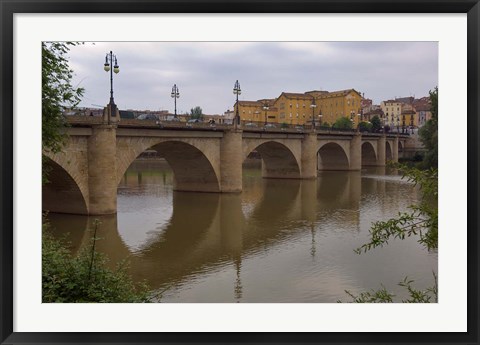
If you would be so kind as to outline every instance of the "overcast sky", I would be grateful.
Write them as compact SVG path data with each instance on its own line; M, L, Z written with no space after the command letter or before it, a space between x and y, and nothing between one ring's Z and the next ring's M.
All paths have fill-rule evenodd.
M378 104L383 100L409 96L421 97L428 96L428 91L438 85L438 44L434 42L99 42L89 43L72 48L69 55L70 65L75 73L73 85L84 87L86 91L80 106L92 107L109 103L110 77L103 69L106 53L112 50L117 57L121 72L114 76L114 99L120 109L153 110L174 110L173 100L170 95L174 83L179 87L180 97L177 101L177 113L184 113L199 105L205 114L221 114L228 109L232 109L235 99L232 89L237 78L242 88L241 100L253 100L278 97L282 91L293 92L303 92L313 90L333 91L354 88Z

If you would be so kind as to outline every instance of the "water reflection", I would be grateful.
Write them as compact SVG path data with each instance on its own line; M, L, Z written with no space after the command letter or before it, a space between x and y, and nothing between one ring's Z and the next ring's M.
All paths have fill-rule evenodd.
M394 215L418 197L417 192L411 185L401 181L396 175L384 175L385 171L371 170L361 172L324 172L315 180L294 180L262 179L259 166L244 168L244 191L240 194L193 193L172 191L173 175L166 162L136 161L126 173L118 189L118 215L100 217L98 249L108 255L111 265L125 258L129 258L131 273L135 280L146 280L152 288L164 291L161 302L332 302L345 297L343 290L348 289L353 291L378 287L379 282L392 286L404 277L403 271L421 276L436 268L436 255L425 253L415 242L407 241L369 255L357 257L352 250L365 241L371 222ZM59 237L68 230L73 252L88 244L91 232L84 230L92 227L94 218L51 214L49 218ZM398 267L399 257L402 261L402 267Z

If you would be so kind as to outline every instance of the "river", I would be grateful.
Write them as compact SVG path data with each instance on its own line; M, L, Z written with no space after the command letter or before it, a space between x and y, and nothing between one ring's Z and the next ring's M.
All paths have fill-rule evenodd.
M437 272L437 253L427 251L413 239L391 241L387 246L359 255L353 250L368 241L368 231L372 222L393 217L419 199L420 193L416 187L401 178L397 173L384 168L365 169L360 172L320 172L316 180L261 179L260 160L249 160L243 168L243 192L239 194L173 192L173 173L165 161L153 159L138 159L128 169L118 188L118 211L116 215L100 217L98 249L109 257L111 266L127 258L130 273L135 281L145 281L159 293L159 302L324 302L351 301L345 290L355 294L384 286L397 295L398 300L406 296L406 289L396 285L407 276L415 281L414 286L421 289L434 285L432 271ZM67 238L74 253L89 242L94 217L50 213L48 217L57 237Z

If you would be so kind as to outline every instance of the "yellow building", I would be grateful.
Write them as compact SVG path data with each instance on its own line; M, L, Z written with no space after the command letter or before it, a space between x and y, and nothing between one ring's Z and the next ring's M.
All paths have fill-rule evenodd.
M382 101L380 105L383 112L384 112L385 116L385 125L388 125L393 128L394 127L398 127L400 126L402 110L402 104L400 101L394 100L389 100L385 101Z
M239 110L239 115L242 122L256 122L263 123L267 118L267 122L277 122L276 109L272 105L275 100L269 99L262 99L264 100L252 101L238 101ZM237 103L234 106L234 114L236 114L237 108Z
M314 96L316 105L315 112L317 116L317 123L319 115L321 116L322 123L327 123L331 125L340 117L346 117L353 120L354 127L360 122L361 104L362 97L359 92L353 89L344 90L331 92L319 91L311 91L305 93Z
M266 113L268 122L283 123L294 125L302 125L306 124L311 125L313 120L317 125L320 123L332 125L339 117L346 117L353 120L355 126L358 124L362 97L358 92L353 89L332 92L324 91L310 91L303 93L296 93L282 92L278 98L274 99L264 99L256 101L239 101L239 116L243 122L265 122L265 115ZM236 103L234 109L236 111Z

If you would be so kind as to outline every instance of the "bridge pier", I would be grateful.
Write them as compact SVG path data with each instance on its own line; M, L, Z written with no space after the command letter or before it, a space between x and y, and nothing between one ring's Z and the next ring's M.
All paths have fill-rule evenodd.
M384 135L382 135L378 141L377 144L377 166L385 166L386 164L386 136Z
M242 131L225 131L220 144L220 164L221 168L220 189L221 192L242 192Z
M317 133L310 133L304 136L306 137L302 140L301 151L301 179L315 179L317 176L317 158L316 160L317 153L316 149L317 143Z
M361 148L362 144L361 137L360 133L356 133L353 137L350 142L350 163L349 170L361 170Z
M110 125L105 124L92 127L92 134L88 140L88 185L89 189L88 212L91 215L96 215L113 214L117 212L117 185L116 152L116 125Z
M397 163L398 161L399 153L398 155L399 139L398 134L394 139L393 143L392 154L393 162Z

